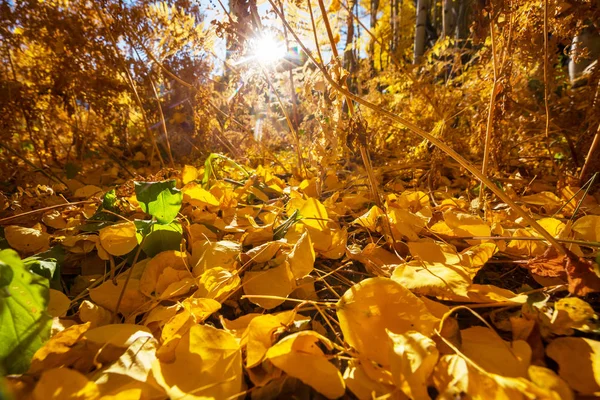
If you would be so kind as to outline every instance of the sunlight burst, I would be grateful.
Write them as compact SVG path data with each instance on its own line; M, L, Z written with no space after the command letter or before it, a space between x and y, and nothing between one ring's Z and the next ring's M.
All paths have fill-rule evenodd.
M284 43L278 40L272 34L263 34L262 36L255 39L252 45L252 52L253 56L261 65L267 66L280 60L286 55L286 49Z

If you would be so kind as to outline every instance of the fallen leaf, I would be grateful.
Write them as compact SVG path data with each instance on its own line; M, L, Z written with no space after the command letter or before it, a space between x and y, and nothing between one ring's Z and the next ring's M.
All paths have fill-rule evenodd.
M198 169L193 166L189 165L184 165L183 169L182 170L182 181L184 185L186 185L191 182L197 179L199 175Z
M600 342L586 338L576 337L562 337L554 340L546 347L546 355L558 363L559 371L559 376L567 382L571 388L583 395L588 395L593 396L600 392L600 354Z
M315 254L310 237L306 231L296 243L288 256L288 260L292 274L297 279L298 279L310 274L314 268Z
M64 317L69 309L71 302L69 298L63 293L57 290L50 288L49 291L49 301L47 311L52 317Z
M317 344L319 342L331 350L332 346L328 339L313 331L301 331L285 337L269 349L266 354L266 358L289 375L297 378L312 387L327 398L334 399L344 395L345 385L340 372L327 358Z
M38 400L56 399L59 400L67 399L88 400L94 400L100 398L100 393L97 385L93 382L88 380L84 375L77 371L67 368L55 368L43 372L33 392L33 399Z
M132 222L123 222L106 227L101 229L99 232L100 243L103 249L110 254L114 256L120 256L130 253L138 244L136 233L136 225Z
M197 283L198 288L194 295L196 297L214 299L218 301L221 301L241 286L241 280L237 273L233 273L226 269L219 267L215 267L207 270L198 278Z
M576 220L572 226L572 230L575 234L576 239L578 239L593 242L600 242L600 216L596 215L586 215Z
M17 251L28 254L38 253L48 249L51 236L48 234L40 230L32 228L27 228L14 225L4 227L4 235L10 246Z
M249 297L250 301L266 309L272 309L282 304L287 296L292 292L294 288L293 284L294 278L290 270L289 264L287 261L276 267L260 271L249 271L244 274L242 281L243 290L246 295L267 296L273 296L278 298L271 298Z
M397 334L387 331L388 335L392 341L393 345L390 357L392 378L396 386L402 390L409 398L419 399L428 397L427 388L427 382L438 360L439 353L433 340L416 331L409 331L402 334Z
M175 362L166 363L156 359L152 365L152 375L160 387L164 389L170 398L183 398L187 396L221 399L226 399L239 394L242 390L243 383L242 358L240 346L233 336L227 332L207 325L194 325L187 334L182 337L175 350Z
M393 333L400 334L410 331L417 331L429 337L438 321L428 310L424 303L407 289L398 283L388 278L369 278L353 286L347 290L337 303L337 313L345 341L363 356L378 363L383 366L390 366L390 356L389 351L392 346L392 342L388 335L387 330Z
M80 305L79 310L79 317L82 322L90 322L90 328L93 328L109 324L112 319L112 313L108 310L91 302L85 299Z

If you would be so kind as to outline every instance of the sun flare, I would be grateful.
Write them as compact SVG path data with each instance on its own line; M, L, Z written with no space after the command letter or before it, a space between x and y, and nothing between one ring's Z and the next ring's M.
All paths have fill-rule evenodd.
M286 49L284 43L278 40L272 34L263 34L263 35L253 40L252 51L253 57L261 64L265 66L275 63L283 58L286 53Z

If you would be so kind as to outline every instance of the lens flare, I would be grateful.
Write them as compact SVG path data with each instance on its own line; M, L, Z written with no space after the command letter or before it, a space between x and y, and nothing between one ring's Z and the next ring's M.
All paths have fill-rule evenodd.
M275 63L283 58L286 53L286 49L284 43L276 39L273 35L267 34L263 34L263 35L253 40L252 51L253 57L256 61L265 66L268 66Z

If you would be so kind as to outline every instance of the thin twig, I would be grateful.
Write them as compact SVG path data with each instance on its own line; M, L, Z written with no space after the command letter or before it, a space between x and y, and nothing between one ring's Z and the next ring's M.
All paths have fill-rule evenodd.
M84 200L86 201L81 201L61 204L50 206L43 208L26 212L8 217L0 219L0 225L13 220L30 215L44 212L55 209L71 206L96 203L98 201L90 200Z

